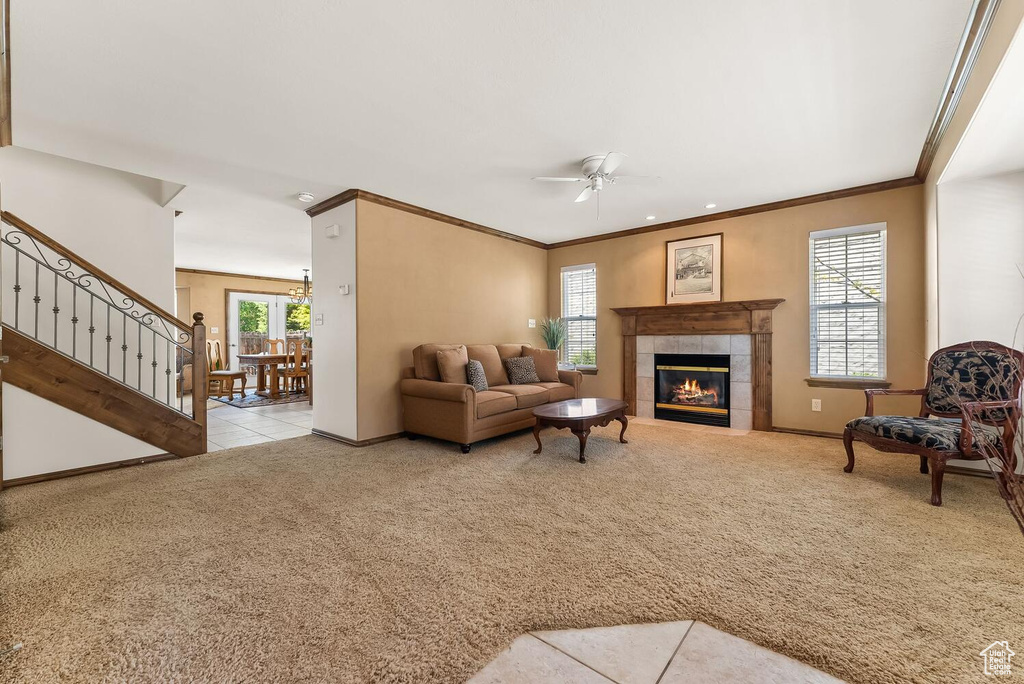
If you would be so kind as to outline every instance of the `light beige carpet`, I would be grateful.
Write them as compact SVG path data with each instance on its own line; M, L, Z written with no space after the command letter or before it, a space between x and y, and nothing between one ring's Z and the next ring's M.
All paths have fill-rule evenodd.
M525 631L697 619L854 682L984 682L978 651L997 639L1024 649L1024 542L990 480L948 475L942 509L928 505L928 477L918 474L916 457L882 455L861 447L856 473L847 476L839 441L772 434L730 437L633 424L628 446L616 443L617 428L595 430L588 445L588 465L575 462L576 439L546 430L544 453L534 457L532 436L521 434L480 444L466 457L448 443L401 440L358 450L312 436L3 491L0 644L23 640L25 649L0 661L0 681L227 681L452 682L466 679Z

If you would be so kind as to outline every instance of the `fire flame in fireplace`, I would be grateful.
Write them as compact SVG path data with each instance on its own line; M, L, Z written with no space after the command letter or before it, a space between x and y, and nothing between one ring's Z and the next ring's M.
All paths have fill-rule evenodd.
M711 398L716 404L718 400L717 392L713 389L703 389L697 380L686 378L683 384L679 385L675 388L676 399L681 403L689 403L695 400Z

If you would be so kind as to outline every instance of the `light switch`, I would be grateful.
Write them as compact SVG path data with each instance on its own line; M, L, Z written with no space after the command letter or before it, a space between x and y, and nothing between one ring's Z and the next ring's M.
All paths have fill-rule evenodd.
M531 328L536 328L536 320L531 318L532 319L528 319L528 327Z
M210 332L212 334L219 334L219 327L211 327Z
M348 295L350 292L350 287L348 284L344 284L339 286L339 294L344 295Z
M319 326L324 324L324 315L321 313L315 315L314 320L314 324Z

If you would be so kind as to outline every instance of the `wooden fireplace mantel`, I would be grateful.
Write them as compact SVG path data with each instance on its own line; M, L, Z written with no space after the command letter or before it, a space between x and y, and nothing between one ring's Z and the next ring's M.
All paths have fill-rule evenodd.
M740 301L666 305L658 306L612 308L620 316L623 336L623 398L629 406L629 414L636 415L637 404L636 391L637 335L722 335L751 334L751 381L753 392L752 420L754 429L768 431L772 430L772 312L785 299L761 299Z

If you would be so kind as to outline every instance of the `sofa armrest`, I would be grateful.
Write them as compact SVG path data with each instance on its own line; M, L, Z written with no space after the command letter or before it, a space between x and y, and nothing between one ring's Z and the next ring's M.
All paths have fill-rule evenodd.
M433 399L464 403L475 403L475 390L472 385L451 383L419 379L402 379L400 384L401 394L429 399Z
M576 398L580 397L580 391L583 375L581 372L574 370L559 370L558 373L559 381L574 388Z

